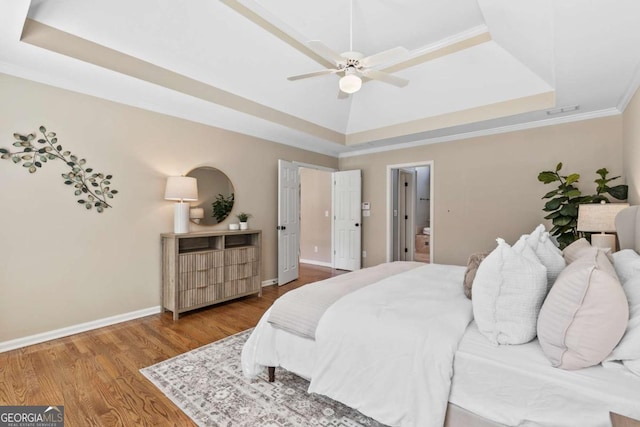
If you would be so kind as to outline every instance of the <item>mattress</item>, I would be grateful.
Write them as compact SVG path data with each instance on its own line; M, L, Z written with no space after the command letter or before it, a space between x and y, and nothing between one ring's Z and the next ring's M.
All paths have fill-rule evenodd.
M454 374L449 401L478 415L509 426L588 426L599 427L610 426L609 411L640 420L640 378L621 366L605 367L600 365L575 371L568 371L552 367L543 353L537 340L523 345L511 346L495 346L480 334L476 325L472 321L459 345L454 364Z

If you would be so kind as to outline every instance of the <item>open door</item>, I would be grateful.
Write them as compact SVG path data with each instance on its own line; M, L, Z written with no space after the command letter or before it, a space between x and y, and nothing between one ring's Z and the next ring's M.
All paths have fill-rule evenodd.
M300 225L299 220L300 216L299 193L299 175L298 166L290 162L282 160L278 160L278 275L278 285L280 286L290 282L298 278L299 274L299 231Z
M398 173L398 218L399 258L396 260L407 261L414 261L414 240L416 232L415 221L415 196L416 174L415 170L410 170L400 169Z
M357 170L333 172L334 185L333 189L334 235L333 243L334 249L334 268L353 271L361 268L361 171Z

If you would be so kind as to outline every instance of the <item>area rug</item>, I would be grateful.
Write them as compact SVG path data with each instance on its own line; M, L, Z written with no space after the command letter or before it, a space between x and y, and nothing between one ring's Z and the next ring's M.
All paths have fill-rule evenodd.
M276 369L276 382L268 383L266 370L258 379L250 380L243 376L240 359L241 350L252 330L248 330L140 370L143 374L194 421L198 426L251 427L296 427L321 426L344 427L384 426L355 410L323 396L307 393L309 382L282 369Z

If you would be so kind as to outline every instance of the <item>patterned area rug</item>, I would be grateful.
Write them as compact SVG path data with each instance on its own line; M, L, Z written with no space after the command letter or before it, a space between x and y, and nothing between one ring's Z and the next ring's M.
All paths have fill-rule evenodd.
M144 375L200 426L293 427L323 426L342 427L382 427L383 425L342 404L320 395L306 393L309 382L282 369L276 369L276 382L268 383L266 370L258 379L250 380L243 377L240 360L241 349L252 330L248 330L140 370Z

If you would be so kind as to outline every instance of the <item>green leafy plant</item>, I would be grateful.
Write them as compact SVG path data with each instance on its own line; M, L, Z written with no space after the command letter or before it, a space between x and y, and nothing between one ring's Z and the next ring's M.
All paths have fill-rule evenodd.
M247 222L247 221L252 215L248 213L241 212L235 216L238 218L239 222Z
M563 164L559 162L554 171L543 171L538 176L538 180L544 184L557 183L557 188L545 194L541 199L549 199L542 210L550 213L544 218L551 220L553 225L550 234L556 237L561 249L578 239L577 223L578 213L578 205L586 203L598 203L603 202L608 203L609 199L605 194L609 195L618 200L623 200L627 198L628 186L624 185L609 187L608 183L621 177L606 178L609 172L605 167L595 172L601 177L594 181L597 185L595 195L584 195L576 186L580 178L580 174L575 173L567 175L560 175Z
M593 181L597 184L596 191L596 195L593 196L592 201L594 203L599 203L603 202L608 203L611 201L604 195L607 194L618 200L626 200L628 197L628 185L617 185L612 187L608 187L608 183L621 177L617 176L611 178L607 178L609 171L605 168L601 168L595 172L601 177Z
M226 219L230 212L234 204L234 193L229 194L231 195L225 197L223 194L218 194L212 204L213 211L211 216L215 217L217 222L220 223Z
M70 168L70 172L61 174L65 184L75 188L74 195L78 197L77 202L89 210L95 207L97 212L102 213L104 209L113 207L106 200L111 199L119 192L110 187L112 175L95 172L92 168L86 167L86 160L78 157L69 151L64 151L54 132L48 132L44 126L40 126L39 130L43 137L36 140L36 133L25 135L14 133L15 141L12 146L19 148L17 152L0 147L0 159L11 160L16 164L20 164L31 173L36 173L46 163L50 160L61 160Z

